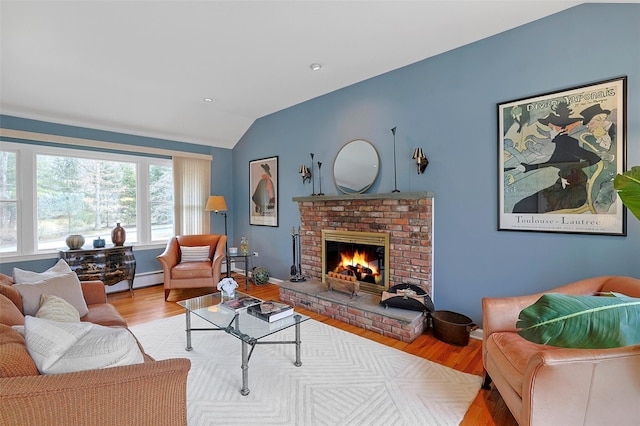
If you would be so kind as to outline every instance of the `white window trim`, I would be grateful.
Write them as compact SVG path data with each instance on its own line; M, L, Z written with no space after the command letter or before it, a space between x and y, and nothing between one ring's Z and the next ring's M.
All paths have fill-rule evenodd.
M48 249L44 250L37 250L37 193L33 190L36 186L37 179L36 156L41 154L85 158L88 151L93 158L99 159L130 162L135 161L137 169L137 222L138 242L134 243L135 247L153 248L166 247L166 241L150 241L152 231L142 224L149 223L149 213L144 203L148 198L148 165L153 164L170 164L172 160L141 156L136 156L131 148L132 154L124 154L78 149L12 142L0 140L0 149L8 151L16 152L17 180L17 207L18 211L17 226L17 252L2 253L0 257L0 263L50 258L52 254L56 254L57 250ZM96 147L87 140L83 147ZM145 169L146 173L141 173L141 169Z

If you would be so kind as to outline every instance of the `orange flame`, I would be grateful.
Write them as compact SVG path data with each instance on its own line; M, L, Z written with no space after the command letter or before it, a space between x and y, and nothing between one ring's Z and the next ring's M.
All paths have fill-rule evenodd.
M365 256L365 253L360 253L357 249L352 257L348 257L345 253L341 253L341 261L339 264L339 268L347 268L351 266L357 267L360 269L365 267L372 270L372 275L378 275L379 273L378 269L374 266L370 265L368 261Z

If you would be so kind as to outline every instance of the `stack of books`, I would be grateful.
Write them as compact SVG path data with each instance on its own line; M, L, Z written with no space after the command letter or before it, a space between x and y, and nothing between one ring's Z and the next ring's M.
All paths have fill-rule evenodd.
M273 322L286 317L291 316L294 312L293 307L283 303L271 300L252 305L248 307L247 311L249 314L268 322Z

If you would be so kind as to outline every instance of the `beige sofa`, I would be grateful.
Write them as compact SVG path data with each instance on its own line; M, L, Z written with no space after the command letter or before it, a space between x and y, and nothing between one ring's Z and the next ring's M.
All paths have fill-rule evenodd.
M186 384L191 362L187 359L173 359L156 361L142 351L145 363L94 370L60 374L40 375L26 348L25 338L10 326L24 324L21 296L6 276L0 276L0 410L0 425L155 425L186 425ZM114 327L126 327L126 322L113 305L108 304L104 284L99 282L81 282L83 295L89 311L81 320Z
M568 349L532 343L519 336L515 327L520 311L535 302L543 293L519 297L499 298L485 298L482 302L484 341L483 339L483 361L485 372L484 388L489 388L492 381L520 426L621 425L637 425L640 421L640 345L609 349ZM633 297L640 297L640 280L628 277L614 276L603 276L580 281L547 291L575 295L590 295L600 292L617 292Z

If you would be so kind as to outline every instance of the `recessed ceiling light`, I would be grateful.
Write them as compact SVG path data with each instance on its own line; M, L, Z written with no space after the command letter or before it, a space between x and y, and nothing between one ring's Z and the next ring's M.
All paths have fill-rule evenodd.
M316 71L320 70L322 67L322 65L318 63L312 63L310 66L311 70Z
M213 100L214 99L210 98L207 97L203 99L205 102L213 102Z

